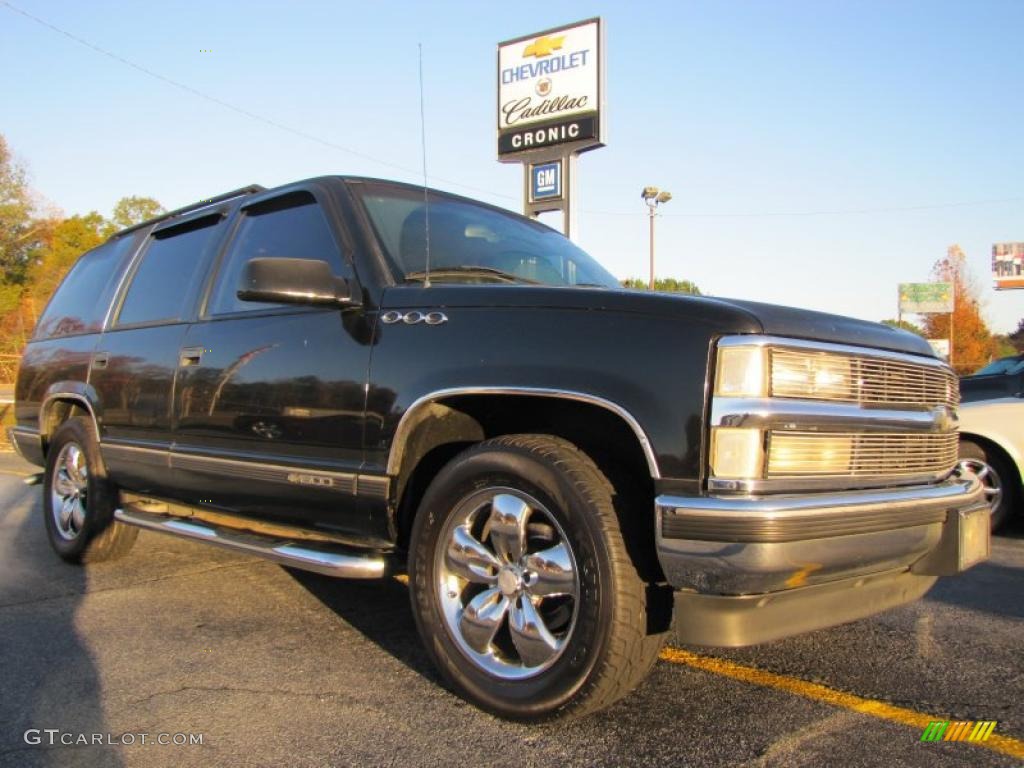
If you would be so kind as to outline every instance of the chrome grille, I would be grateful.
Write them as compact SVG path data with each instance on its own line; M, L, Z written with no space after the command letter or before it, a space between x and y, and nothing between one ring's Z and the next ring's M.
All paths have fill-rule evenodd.
M919 364L886 358L782 348L772 348L771 353L771 394L775 397L847 402L871 406L924 406L930 408L942 405L954 407L959 403L959 381L948 367L931 364ZM777 374L781 371L792 371L812 367L828 373L828 384L817 389L804 382L797 383Z
M769 434L767 477L820 477L827 476L884 478L933 475L943 475L953 470L958 461L958 436L957 432L943 433L854 433L774 431Z

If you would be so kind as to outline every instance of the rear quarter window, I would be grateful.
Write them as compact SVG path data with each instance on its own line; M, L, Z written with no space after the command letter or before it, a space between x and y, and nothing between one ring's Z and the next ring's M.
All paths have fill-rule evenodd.
M222 216L210 215L191 220L153 233L132 276L118 314L116 325L120 327L150 323L173 322L183 319L192 301L194 290L203 277L203 266L210 249L214 248L223 232Z
M116 283L137 240L133 233L107 242L81 256L55 291L37 325L33 339L42 339L68 335L97 332L101 330L102 324L116 287Z

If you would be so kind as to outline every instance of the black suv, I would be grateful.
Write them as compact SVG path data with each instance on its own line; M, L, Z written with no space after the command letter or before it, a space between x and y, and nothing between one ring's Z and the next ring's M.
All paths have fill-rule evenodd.
M53 548L67 561L86 562L125 554L142 528L235 548L294 567L356 579L407 573L414 613L427 650L457 692L503 717L534 720L595 710L629 692L649 671L670 628L679 642L735 647L851 620L918 598L940 575L960 571L988 555L988 514L976 476L957 470L957 379L917 335L846 318L752 303L628 291L581 249L542 224L465 198L373 179L326 177L275 188L246 187L121 232L80 259L54 295L24 353L16 390L15 444L43 473L45 523Z

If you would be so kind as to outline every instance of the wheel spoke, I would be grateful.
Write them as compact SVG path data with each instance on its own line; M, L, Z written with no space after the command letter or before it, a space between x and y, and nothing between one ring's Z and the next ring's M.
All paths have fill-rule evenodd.
M72 444L68 446L68 450L65 457L65 467L68 478L78 489L84 489L86 485L85 477L83 469L83 454L77 446Z
M491 512L487 525L491 541L498 554L508 562L516 562L525 554L526 540L526 527L531 510L524 500L509 494L499 494L494 497L491 506Z
M464 608L459 623L460 632L468 645L479 653L486 653L509 608L509 600L497 589L492 588L482 592L471 600Z
M977 470L976 475L979 480L983 480L989 475L990 471L990 467L987 465L981 465L979 469Z
M72 496L76 489L73 483L68 476L65 468L59 468L56 473L54 479L54 490L62 497Z
M555 546L529 555L525 559L525 568L532 575L528 583L527 591L531 596L545 597L555 595L568 595L576 598L575 576L571 555L566 544L562 542Z
M509 627L512 640L524 665L528 667L540 666L553 657L559 650L559 644L550 632L528 596L521 596L511 608L509 616Z
M68 497L63 499L62 498L58 521L61 529L66 532L70 532L70 526L73 514L73 497Z
M71 510L70 521L75 531L78 532L82 530L85 520L86 511L83 503L81 497L76 497L71 502Z
M479 541L474 537L467 526L457 526L453 533L446 553L447 567L461 578L475 583L490 584L494 583L500 563L496 557Z

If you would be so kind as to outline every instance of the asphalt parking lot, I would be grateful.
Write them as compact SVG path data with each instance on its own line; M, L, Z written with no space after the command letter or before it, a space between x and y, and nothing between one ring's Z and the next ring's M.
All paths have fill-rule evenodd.
M669 650L639 691L604 713L571 723L534 727L507 723L483 714L442 688L419 644L402 582L352 583L308 574L145 531L126 560L82 568L65 565L48 549L40 512L40 490L20 482L31 467L10 454L1 454L0 476L0 766L422 765L617 766L1024 765L1024 536L1019 530L994 540L992 560L955 579L942 580L923 601L866 621L742 651ZM933 719L998 721L987 743L921 743L921 722ZM59 745L62 734L147 734L149 743ZM154 744L158 734L201 734L202 745ZM51 747L43 729L59 729Z

